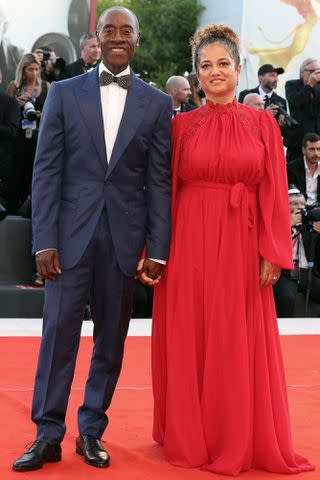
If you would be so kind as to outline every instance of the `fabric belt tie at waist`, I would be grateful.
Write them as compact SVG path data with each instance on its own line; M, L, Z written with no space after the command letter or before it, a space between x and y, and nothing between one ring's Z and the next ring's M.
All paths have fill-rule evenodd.
M234 208L239 208L241 203L241 201L244 197L248 195L248 192L256 192L256 186L252 185L246 185L243 183L238 183L234 184L231 188L230 197L230 205Z
M187 182L187 181L182 183L182 187L206 188L219 190L223 190L230 191L230 206L235 209L242 207L244 211L243 213L247 216L248 222L248 227L252 228L254 224L254 217L251 210L249 206L249 193L257 193L257 185L249 185L239 182L234 184L220 183L215 183L203 181L193 181Z

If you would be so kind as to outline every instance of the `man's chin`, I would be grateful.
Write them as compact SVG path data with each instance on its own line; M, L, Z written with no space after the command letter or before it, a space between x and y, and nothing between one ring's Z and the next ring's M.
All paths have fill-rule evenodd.
M126 59L124 60L123 58L118 61L115 61L117 60L113 58L111 61L106 60L105 62L104 60L105 65L113 72L120 72L126 69L129 63L130 62Z

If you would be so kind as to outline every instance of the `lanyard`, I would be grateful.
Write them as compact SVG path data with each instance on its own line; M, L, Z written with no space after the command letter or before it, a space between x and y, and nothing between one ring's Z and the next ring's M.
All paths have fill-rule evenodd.
M36 98L37 92L39 83L37 82L39 81L37 81L34 87L34 91L31 99L34 104L36 100ZM27 88L25 84L24 86L24 92L26 98L27 96Z

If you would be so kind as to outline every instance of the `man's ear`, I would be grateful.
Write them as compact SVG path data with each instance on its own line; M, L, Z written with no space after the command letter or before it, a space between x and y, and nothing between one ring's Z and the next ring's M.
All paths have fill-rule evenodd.
M139 47L140 45L141 35L139 31L137 38L136 47Z
M99 46L101 47L101 44L98 30L95 31L95 32Z

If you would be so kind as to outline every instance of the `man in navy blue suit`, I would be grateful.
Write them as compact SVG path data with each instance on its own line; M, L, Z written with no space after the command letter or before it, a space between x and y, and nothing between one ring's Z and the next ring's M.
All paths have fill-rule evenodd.
M13 470L24 471L41 468L45 462L61 461L61 442L65 433L65 417L79 343L83 313L89 292L94 326L94 344L89 375L86 384L83 404L78 411L79 436L76 440L76 452L84 457L86 463L96 467L109 466L109 457L100 440L108 422L106 411L110 404L121 367L124 345L130 317L135 273L142 250L146 247L145 261L139 262L140 276L149 285L157 283L168 254L170 238L170 135L171 101L170 97L146 84L134 75L129 66L140 38L138 21L134 13L121 7L113 7L103 12L98 22L97 33L102 52L102 63L89 73L52 85L43 112L33 177L33 230L37 269L46 280L43 332L33 399L32 417L37 427L37 438L28 451L13 464Z

